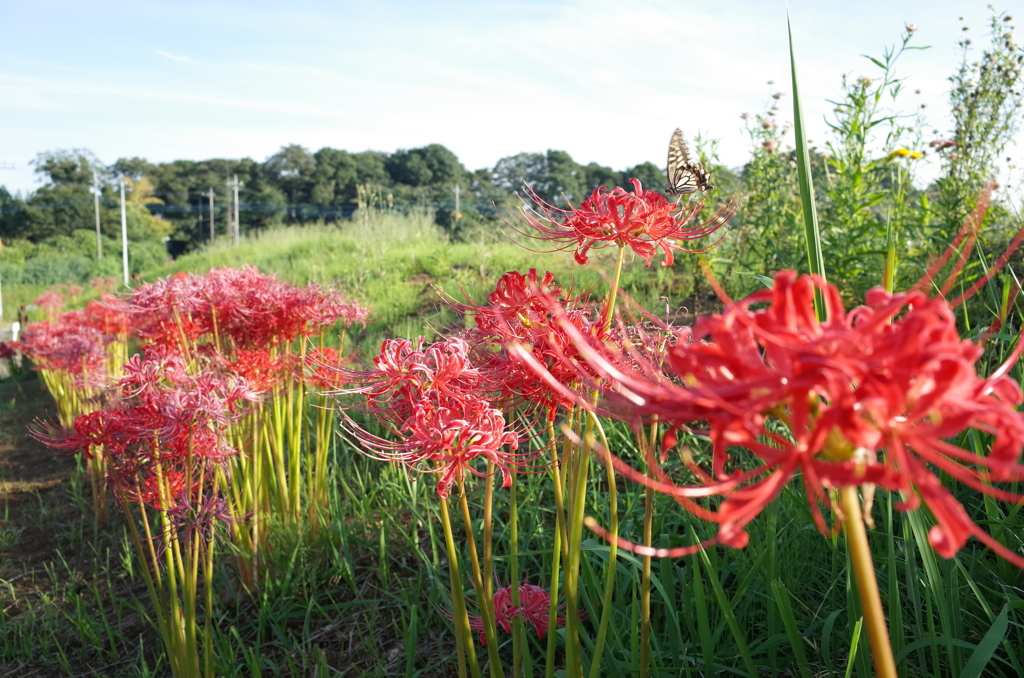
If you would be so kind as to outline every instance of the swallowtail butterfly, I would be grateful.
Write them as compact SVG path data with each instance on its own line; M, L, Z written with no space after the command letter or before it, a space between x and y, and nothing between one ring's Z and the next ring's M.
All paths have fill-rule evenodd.
M715 187L708 183L708 175L702 163L691 160L688 148L684 140L680 129L675 129L670 142L668 153L667 171L668 187L666 193L670 195L681 195L690 194L698 191L710 191Z

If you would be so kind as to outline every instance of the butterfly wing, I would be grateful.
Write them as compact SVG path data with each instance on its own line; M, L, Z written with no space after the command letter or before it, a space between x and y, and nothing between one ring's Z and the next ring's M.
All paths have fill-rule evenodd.
M680 129L676 129L673 134L669 146L667 168L668 189L666 192L670 195L683 195L693 193L697 191L708 191L714 188L708 181L708 176L702 163L690 160L689 150Z

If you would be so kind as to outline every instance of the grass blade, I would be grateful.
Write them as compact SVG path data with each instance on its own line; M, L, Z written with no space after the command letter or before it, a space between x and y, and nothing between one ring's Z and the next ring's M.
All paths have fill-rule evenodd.
M807 656L803 646L803 640L798 628L789 599L789 591L781 580L773 580L771 584L772 593L776 603L787 635L794 652L801 678L811 678L812 674L810 670Z
M722 613L738 647L738 653L743 660L749 676L753 677L758 675L745 635L737 619L731 602L726 595L714 567L706 551L702 547L700 554L709 580Z
M1000 613L972 654L959 678L978 678L989 662L1005 636L1008 623L1008 608L1005 604Z
M796 69L791 26L787 15L787 25L789 41L794 109L795 150L801 201L805 230L805 244L807 251L809 271L825 279L825 268L819 226L816 211L811 173L810 160L798 90ZM816 312L820 320L824 311L824 301L818 291L815 296Z

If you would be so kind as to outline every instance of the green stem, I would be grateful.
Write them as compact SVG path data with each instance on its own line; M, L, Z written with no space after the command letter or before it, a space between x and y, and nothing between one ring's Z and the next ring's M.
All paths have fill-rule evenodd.
M651 592L651 572L652 556L643 556L642 563L640 631L640 649L639 678L646 678L649 674L650 652L650 614ZM644 545L650 547L653 542L653 489L648 487L645 492L643 540ZM648 462L648 473L650 473L650 461L653 457L658 431L657 418L651 425L649 438L645 439L641 430L639 437L639 441L645 453L645 458Z
M466 539L471 561L473 575L478 596L478 601L484 628L485 638L487 643L489 671L492 678L503 678L503 673L498 652L498 643L495 622L493 596L488 598L479 559L464 482L461 478L458 482L461 506L466 533Z
M455 634L459 678L467 678L467 657L472 678L482 678L475 652L458 562L458 556L452 529L447 497L439 497L440 513L448 555Z
M549 420L549 439L553 458L551 468L556 494L556 523L552 549L552 560L549 610L545 678L554 678L557 633L558 605L561 563L562 553L566 543L563 537L566 531L560 461L558 450L555 442L553 421ZM568 417L572 419L572 411Z
M493 601L494 593L493 554L493 544L492 540L493 530L493 517L494 467L493 462L488 461L486 465L487 475L485 481L484 514L483 523L483 594L485 599Z
M609 547L609 557L607 565L599 626L590 671L590 678L599 678L603 655L603 651L612 609L615 576L617 564L617 540L611 540ZM586 467L589 463L589 457L580 460L585 469L580 475L584 477L583 484L577 486L578 494L574 497L575 501L573 519L573 544L576 548L576 557L574 579L574 593L577 600L567 603L571 608L568 619L574 615L578 618L578 587L581 529L576 531L577 520L582 521L585 508ZM598 424L604 446L606 471L608 482L608 499L610 515L609 529L613 535L618 536L617 491L614 472L607 443L603 431ZM604 328L606 332L610 329L617 299L625 253L625 247L620 245L616 264L616 268L605 312ZM574 624L576 653L579 658L578 623ZM595 415L588 413L588 429L598 422ZM589 448L593 448L593 443L589 440L584 444Z
M639 678L647 678L649 674L650 648L650 614L651 592L651 556L642 556L641 585L640 638L640 649ZM653 489L649 487L645 489L644 518L644 528L643 541L644 545L650 547L652 543L653 511Z
M605 642L612 609L612 602L617 562L617 540L612 539L609 545L609 558L607 563L605 585L603 595L601 616L590 673L590 678L599 678L602 661L603 649ZM608 485L608 499L610 515L610 531L613 536L618 536L618 521L616 475L612 464L610 451L607 446L607 441L604 441L604 455Z
M875 670L878 678L897 678L897 674L885 617L871 556L856 486L845 486L839 490L844 514L844 526L850 550L850 555L869 638Z
M606 332L610 329L618 293L625 253L625 246L620 246L616 264L616 269L612 284L607 301L605 310L604 329Z
M573 475L570 482L570 495L567 537L569 541L567 564L565 575L566 601L566 678L580 678L582 674L582 660L579 633L581 622L579 615L579 577L581 558L581 544L590 456L589 442L593 437L593 416L587 416L586 434L582 438L582 445L575 449Z
M510 557L511 599L513 607L518 608L520 602L518 548L518 527L516 473L513 468L510 490L510 515L509 519L510 539ZM513 661L513 678L519 678L522 672L524 658L523 654L527 649L522 640L522 616L517 614L512 623Z

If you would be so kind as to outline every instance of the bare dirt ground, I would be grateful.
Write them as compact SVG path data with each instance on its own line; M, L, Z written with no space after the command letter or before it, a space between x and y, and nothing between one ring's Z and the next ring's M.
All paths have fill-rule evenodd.
M55 678L59 676L118 676L109 651L103 657L90 646L90 641L79 634L73 620L100 619L112 598L138 595L128 581L116 576L105 578L95 571L96 549L117 548L108 531L97 531L82 502L86 494L73 488L77 463L73 456L56 453L31 435L31 431L55 420L54 403L35 373L29 372L0 381L0 601L0 678ZM148 630L136 614L123 617L121 639L135 639ZM55 666L59 652L66 654L64 670Z
M20 571L25 566L30 566L52 554L54 529L38 529L38 521L33 516L60 485L70 479L76 467L74 457L56 454L30 435L29 426L36 420L46 421L54 416L53 401L34 374L0 382L0 501L3 507L3 529L7 532L0 544L0 577L8 582L12 567Z

